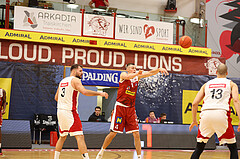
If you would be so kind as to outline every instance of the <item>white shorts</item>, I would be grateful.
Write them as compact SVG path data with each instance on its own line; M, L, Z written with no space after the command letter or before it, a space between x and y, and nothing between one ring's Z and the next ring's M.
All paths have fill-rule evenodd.
M57 113L59 128L60 136L68 136L66 135L70 134L70 136L83 135L82 125L78 114L77 111L73 111L69 110L58 109Z
M198 130L197 142L202 142L207 143L208 139L215 133L217 134L220 144L222 144L226 143L231 144L236 142L234 131L231 123L232 119L230 117L230 112L228 112L225 110L205 110L201 112L200 117L199 132Z

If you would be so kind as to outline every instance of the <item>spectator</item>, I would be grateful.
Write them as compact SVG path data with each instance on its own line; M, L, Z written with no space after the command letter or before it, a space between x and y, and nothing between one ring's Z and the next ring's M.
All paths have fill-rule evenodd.
M89 2L89 6L92 8L94 8L93 5L94 3L95 7L95 8L99 8L99 6L108 7L109 7L109 3L108 0L92 0Z
M97 122L106 122L105 118L101 115L100 116L101 109L102 108L98 106L96 107L95 108L95 112L93 112L93 114L89 117L88 121Z
M145 120L146 123L157 123L158 120L157 119L155 116L155 112L154 111L150 111L149 114L149 118L148 116Z
M160 123L164 123L164 121L167 121L167 114L165 113L161 113L160 116Z

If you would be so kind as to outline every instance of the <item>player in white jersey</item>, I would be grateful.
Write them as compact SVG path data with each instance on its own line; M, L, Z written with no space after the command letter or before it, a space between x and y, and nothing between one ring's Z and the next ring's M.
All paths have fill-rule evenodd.
M235 136L232 124L231 123L232 120L230 116L231 109L230 108L230 101L232 97L234 105L240 121L240 103L238 93L238 87L235 83L230 80L226 79L227 73L227 66L224 64L220 64L217 69L217 78L209 81L203 85L195 98L193 102L192 109L192 113L193 121L189 128L190 132L194 126L198 126L197 117L198 104L203 100L203 103L200 116L200 121L198 133L197 138L197 144L196 148L191 157L191 159L198 159L203 151L206 144L209 138L215 133L216 133L221 144L227 144L230 151L230 159L238 159L238 154ZM240 122L237 129L239 133L240 130Z
M98 92L85 89L82 84L80 80L83 74L82 66L77 64L75 64L71 66L71 72L70 77L67 77L63 79L60 83L55 96L55 100L57 101L57 113L60 135L60 137L56 144L55 153L54 159L59 159L60 153L62 149L62 147L65 141L68 134L70 134L70 136L75 136L78 146L79 150L81 153L83 158L85 159L89 159L82 129L82 125L77 111L78 105L78 100L79 92L87 96L101 96L106 98L107 99L108 98L108 94L104 92Z

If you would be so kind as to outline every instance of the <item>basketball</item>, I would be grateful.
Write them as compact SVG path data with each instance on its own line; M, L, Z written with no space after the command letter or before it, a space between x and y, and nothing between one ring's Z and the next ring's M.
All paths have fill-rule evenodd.
M192 44L192 39L188 36L183 36L180 38L180 42L179 43L181 47L185 48L189 48Z

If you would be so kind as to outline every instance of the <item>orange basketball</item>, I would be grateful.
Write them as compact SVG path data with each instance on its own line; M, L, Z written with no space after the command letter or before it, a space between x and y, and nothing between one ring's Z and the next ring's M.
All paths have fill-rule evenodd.
M180 39L179 43L181 47L185 48L189 48L192 44L192 39L188 36L182 36Z

